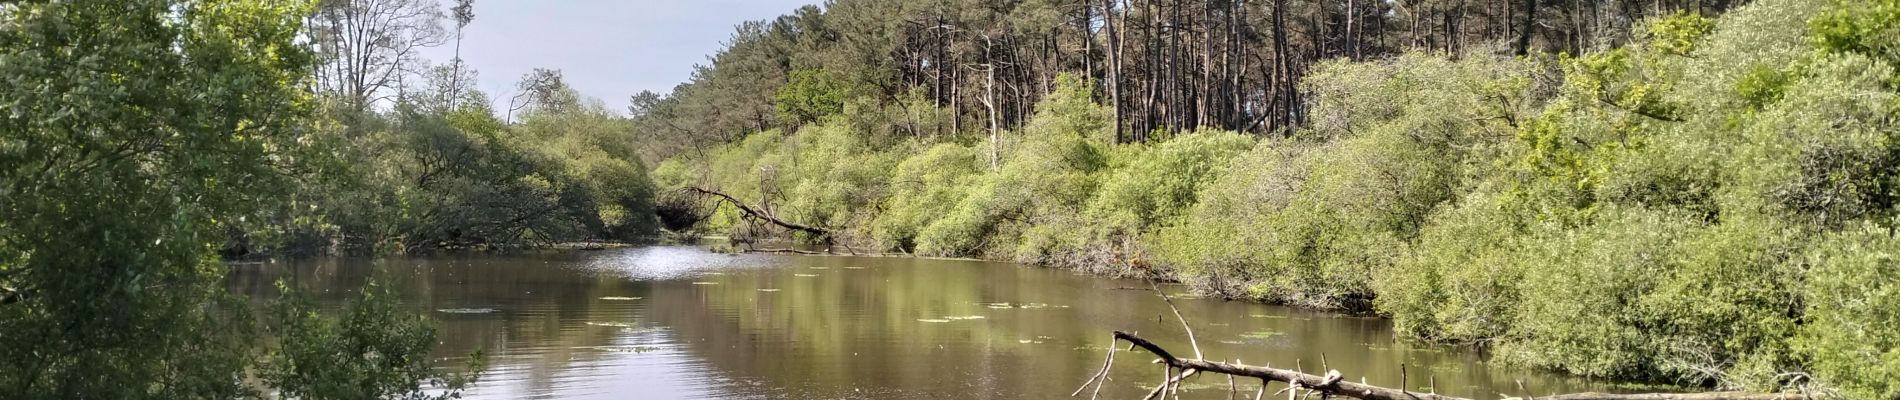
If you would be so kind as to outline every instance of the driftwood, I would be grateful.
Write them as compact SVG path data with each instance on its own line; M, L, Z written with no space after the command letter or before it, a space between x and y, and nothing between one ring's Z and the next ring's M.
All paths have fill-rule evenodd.
M1095 399L1108 379L1119 341L1129 342L1129 352L1139 347L1159 357L1154 363L1165 365L1161 381L1143 400L1166 398L1171 393L1178 394L1180 383L1202 372L1228 375L1229 379L1229 397L1236 396L1233 377L1248 377L1260 379L1262 384L1253 399L1265 399L1267 386L1272 382L1284 382L1289 386L1273 394L1286 393L1289 400L1306 398L1297 394L1304 390L1307 395L1320 394L1322 399L1334 396L1368 400L1472 400L1465 398L1441 395L1431 392L1416 392L1404 388L1404 368L1401 364L1401 389L1387 388L1346 380L1339 370L1329 370L1325 376L1313 375L1299 371L1206 360L1194 338L1185 317L1163 291L1151 281L1151 288L1164 300L1180 321L1194 348L1195 359L1179 358L1153 342L1123 331L1115 331L1101 370L1086 381L1070 397L1077 397L1092 384L1096 386L1090 398ZM1780 400L1827 398L1823 395L1798 393L1711 392L1698 393L1655 393L1637 394L1581 393L1525 397L1505 397L1506 400ZM1322 369L1326 369L1324 355L1321 355Z
M749 206L735 197L717 191L694 187L687 187L682 190L694 193L719 197L737 208L751 218L763 220L787 229L806 232L822 238L829 242L834 234L828 229L792 222L782 220L764 211Z
M824 255L829 254L823 252L804 250L789 248L769 248L767 249L747 249L743 252L750 253L783 254L814 255Z
M1113 338L1154 354L1160 358L1157 363L1165 364L1169 369L1171 378L1150 395L1150 399L1164 388L1176 386L1178 382L1192 376L1197 372L1214 373L1261 379L1264 386L1267 382L1289 382L1291 391L1303 390L1329 396L1336 396L1368 400L1470 400L1465 398L1375 386L1345 380L1337 370L1330 371L1326 376L1312 375L1293 370L1193 359L1178 358L1163 348L1143 338L1121 331L1114 331ZM1824 397L1787 393L1707 392L1703 393L1658 393L1636 394L1581 393L1506 399L1575 400L1785 400ZM1108 363L1104 362L1104 370L1095 377L1100 378L1107 376ZM1186 371L1177 376L1171 373L1176 369ZM1100 384L1093 378L1084 387L1091 383Z
M783 220L763 210L749 206L733 196L717 191L694 187L685 187L683 191L702 195L718 197L731 204L745 214L748 219L762 220L786 229L808 233L816 237L828 246L823 254L831 253L830 245L838 245L844 247L852 255L859 254L847 244L836 240L836 235L832 230L820 227ZM804 254L813 255L822 253L791 249L776 249L760 250L748 249L747 252L762 252Z

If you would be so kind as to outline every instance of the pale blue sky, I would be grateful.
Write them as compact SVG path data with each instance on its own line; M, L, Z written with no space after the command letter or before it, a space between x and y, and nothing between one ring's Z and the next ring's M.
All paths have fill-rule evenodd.
M819 0L475 0L475 19L465 32L461 51L463 59L480 72L478 88L504 104L520 77L536 67L562 69L567 82L586 96L602 99L612 109L624 112L628 97L644 89L664 93L689 78L694 64L707 64L707 57L730 38L735 26L745 21L775 18L806 4L819 4ZM453 43L423 53L434 63L441 64L453 58Z

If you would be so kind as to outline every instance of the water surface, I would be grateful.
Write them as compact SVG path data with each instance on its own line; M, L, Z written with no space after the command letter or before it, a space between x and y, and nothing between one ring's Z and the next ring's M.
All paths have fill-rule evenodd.
M372 260L342 258L234 266L233 288L262 298L273 294L272 283L281 276L314 293L326 304L337 305L378 271L406 289L406 305L434 316L441 329L437 358L444 367L464 365L468 352L487 353L490 371L468 395L475 399L699 399L797 398L802 399L911 398L1008 399L1063 398L1101 367L1112 329L1136 332L1182 356L1193 354L1177 321L1147 284L1004 263L934 259L713 254L690 246L641 248L503 256L490 255ZM1473 351L1396 341L1389 322L1240 302L1177 298L1208 357L1324 373L1323 365L1375 385L1400 386L1477 398L1601 389L1585 382L1489 366ZM1145 352L1119 352L1104 398L1139 398L1159 381L1161 370ZM1229 387L1225 376L1205 375L1191 380L1182 398L1226 399ZM1237 389L1250 394L1259 383L1241 381Z

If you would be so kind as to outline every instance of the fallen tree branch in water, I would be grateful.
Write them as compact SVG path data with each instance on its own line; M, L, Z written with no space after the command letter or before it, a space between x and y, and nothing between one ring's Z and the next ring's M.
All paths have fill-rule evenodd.
M747 249L743 252L750 253L775 253L788 254L811 255L825 255L830 253L797 249L785 248L780 249Z
M1336 396L1368 400L1467 400L1471 399L1376 386L1346 381L1338 370L1330 370L1326 376L1309 375L1298 371L1194 359L1177 358L1165 349L1143 338L1121 331L1113 331L1114 340L1130 342L1131 347L1139 347L1159 357L1156 363L1165 364L1169 372L1166 379L1146 398L1151 398L1199 372L1258 378L1262 380L1262 394L1267 383L1274 382L1286 382L1291 386L1281 391L1318 393L1323 396ZM1581 393L1523 398L1512 397L1505 400L1535 399L1546 400L1783 400L1807 398L1827 398L1812 394L1736 392L1708 392L1704 393L1655 393L1637 394ZM1106 367L1099 377L1106 380ZM1175 369L1185 371L1178 375L1172 374Z
M833 234L829 229L785 221L767 213L749 206L735 197L717 191L693 187L687 187L682 190L703 195L716 196L728 202L750 217L763 220L787 229L806 232L823 238L826 242L830 242Z
M1178 308L1174 304L1169 296L1159 288L1157 283L1152 278L1149 282L1153 291L1164 300L1178 320L1181 324L1195 353L1195 357L1201 359L1205 358L1190 325Z

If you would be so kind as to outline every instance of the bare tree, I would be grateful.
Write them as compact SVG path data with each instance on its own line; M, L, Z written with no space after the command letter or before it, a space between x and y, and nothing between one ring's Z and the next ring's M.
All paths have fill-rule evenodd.
M365 111L378 102L391 98L405 76L419 73L424 63L419 50L444 44L451 38L441 23L444 16L436 0L338 0L322 2L310 19L308 32L311 42L321 59L317 74L320 89L339 98L353 112Z
M567 85L561 71L557 69L536 68L516 83L515 95L510 98L510 104L505 116L505 121L511 123L518 114L524 115L538 111L559 112L576 108L580 102L577 94Z
M451 9L453 19L456 25L455 36L455 46L450 75L454 81L450 82L450 87L456 88L458 92L449 94L451 99L456 99L460 97L459 89L466 83L460 81L463 76L464 61L460 56L465 29L472 21L475 15L473 9L473 0L456 0L456 6ZM458 107L459 103L450 103L451 108Z

